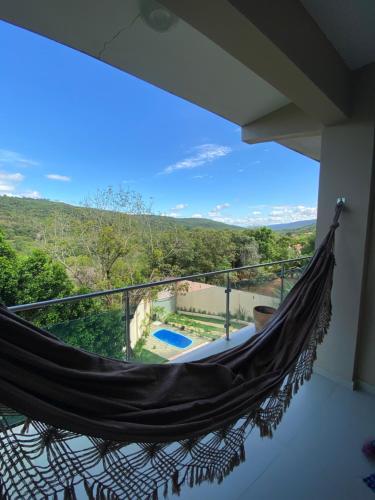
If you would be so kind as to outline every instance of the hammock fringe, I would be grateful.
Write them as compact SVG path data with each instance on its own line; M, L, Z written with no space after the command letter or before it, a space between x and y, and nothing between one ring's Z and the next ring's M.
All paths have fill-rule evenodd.
M87 473L86 460L78 455L66 455L65 443L80 437L67 431L59 430L28 418L25 419L19 434L13 433L10 425L6 424L6 416L15 416L14 410L2 408L1 412L4 417L0 434L0 443L3 450L12 450L18 460L27 460L30 464L30 456L46 454L52 459L43 481L38 481L40 495L46 498L56 498L63 491L63 500L74 500L78 499L77 488L81 482L88 500L120 500L124 498L144 498L148 500L159 500L159 488L163 489L162 496L167 499L169 491L174 495L179 495L184 484L191 488L206 482L219 484L238 466L245 461L246 457L244 445L248 430L257 427L262 438L271 438L293 398L305 381L310 380L317 347L323 340L327 332L331 314L330 302L326 303L306 350L300 356L292 372L282 386L258 406L232 425L218 431L214 440L215 446L211 443L203 444L201 439L182 441L174 453L177 459L172 454L173 472L168 472L169 468L162 465L156 467L158 472L152 488L148 482L144 496L134 496L126 480L127 474L123 481L113 478L109 470L96 477ZM134 461L128 454L125 469L130 469L134 475L140 464L150 464L160 454L160 462L164 457L164 447L169 443L158 445L139 443L139 452L134 454ZM6 500L25 498L16 494L20 486L12 487L16 479L9 470L10 457L8 457L8 473L1 465L0 470L3 480L0 484L0 498ZM48 452L52 448L61 461L77 464L71 479L74 483L62 487L52 457ZM112 449L121 450L121 443L114 446L113 442L97 441L89 451L93 454L97 453L95 464L105 459ZM199 463L206 460L205 454L210 460L204 464ZM212 453L213 449L220 452L216 455ZM11 484L10 489L6 489L5 484ZM124 448L128 447L130 443L125 443ZM107 483L113 480L113 486ZM180 474L185 470L181 480Z

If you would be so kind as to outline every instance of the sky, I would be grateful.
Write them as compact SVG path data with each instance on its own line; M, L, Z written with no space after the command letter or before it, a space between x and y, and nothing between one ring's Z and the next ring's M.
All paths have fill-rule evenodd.
M2 70L0 81L0 195L44 198L78 204L97 190L111 185L139 192L147 204L151 203L154 213L177 217L203 217L231 224L246 226L282 223L316 218L319 164L275 143L248 145L241 142L241 132L238 126L210 112L86 55L42 37L0 21L0 61Z

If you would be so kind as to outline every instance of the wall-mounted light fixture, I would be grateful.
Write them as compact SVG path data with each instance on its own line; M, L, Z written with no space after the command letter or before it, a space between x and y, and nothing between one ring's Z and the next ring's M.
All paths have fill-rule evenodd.
M146 24L152 29L158 32L163 33L168 31L178 22L178 17L165 7L154 0L140 0L140 13L141 17Z

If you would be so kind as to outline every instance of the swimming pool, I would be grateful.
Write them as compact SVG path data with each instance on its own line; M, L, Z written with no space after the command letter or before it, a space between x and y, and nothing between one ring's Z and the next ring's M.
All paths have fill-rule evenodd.
M184 335L170 330L165 329L161 329L156 331L152 334L155 338L172 346L180 349L184 349L192 344L192 340Z

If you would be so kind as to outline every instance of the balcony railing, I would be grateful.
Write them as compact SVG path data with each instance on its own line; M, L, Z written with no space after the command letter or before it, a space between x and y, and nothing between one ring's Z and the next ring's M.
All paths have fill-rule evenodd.
M310 257L284 260L167 279L141 284L48 300L40 302L13 306L9 310L25 316L69 343L97 353L122 359L149 362L164 362L175 358L191 349L197 348L221 337L229 340L232 333L253 322L252 313L254 305L264 305L278 307L302 272ZM171 338L165 330L181 334ZM61 321L61 310L68 319ZM67 309L64 305L75 303Z

